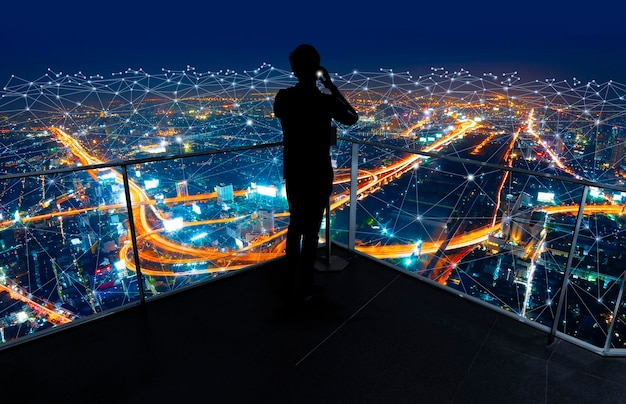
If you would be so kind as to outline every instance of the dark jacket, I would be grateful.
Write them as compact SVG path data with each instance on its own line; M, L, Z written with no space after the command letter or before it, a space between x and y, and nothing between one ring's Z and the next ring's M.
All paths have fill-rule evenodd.
M331 124L333 119L342 124L351 125L357 122L358 118L351 107L344 102L341 97L330 94L323 93L316 87L307 87L297 84L293 87L279 90L275 98L274 107L274 115L280 119L283 132L284 152L284 176L286 180L297 177L303 179L332 169L330 161L331 131Z

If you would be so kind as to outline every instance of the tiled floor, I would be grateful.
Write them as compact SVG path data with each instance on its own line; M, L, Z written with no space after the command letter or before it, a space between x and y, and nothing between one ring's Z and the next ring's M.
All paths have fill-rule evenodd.
M548 347L545 333L359 255L343 271L316 274L318 283L324 287L320 299L309 306L296 309L284 303L279 294L284 261L278 261L178 293L47 335L0 351L1 402L50 403L491 403L626 403L626 359L606 358L559 340Z

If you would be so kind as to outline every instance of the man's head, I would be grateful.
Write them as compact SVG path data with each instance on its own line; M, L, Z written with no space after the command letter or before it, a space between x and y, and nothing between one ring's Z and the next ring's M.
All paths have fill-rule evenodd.
M315 78L315 76L320 64L320 56L317 50L312 45L306 44L302 44L298 46L290 53L289 58L292 70L295 75L299 79L306 79Z

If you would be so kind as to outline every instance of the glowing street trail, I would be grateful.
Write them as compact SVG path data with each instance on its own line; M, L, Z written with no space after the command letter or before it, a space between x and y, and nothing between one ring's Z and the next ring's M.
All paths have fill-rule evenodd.
M211 262L205 269L195 269L191 271L169 271L158 267L141 269L146 274L164 276L182 276L194 274L221 272L242 268L252 263L277 257L282 253L275 249L271 252L260 252L264 243L280 238L286 234L286 229L279 231L264 239L251 243L242 250L233 252L223 252L213 248L200 248L183 246L159 235L164 228L151 228L146 217L145 207L149 205L156 217L163 221L163 217L143 190L135 184L131 182L131 190L133 198L133 209L138 213L139 223L137 227L138 241L149 241L150 244L170 253L187 254L186 258L169 259L150 253L139 251L141 262L174 263ZM373 171L360 171L359 178L365 179L358 186L357 195L360 199L377 187L406 172L412 170L422 157L416 154L411 155L397 162ZM491 225L476 229L461 235L452 237L445 249L447 251L469 247L486 241L490 234L499 231L501 223L496 221L495 214ZM364 253L380 259L392 259L412 256L415 249L414 244L391 244L383 246L374 246L360 245L355 248ZM430 151L440 148L460 137L477 125L475 121L463 121L447 135L422 150ZM59 139L65 143L80 160L87 164L103 163L92 156L77 142L63 131L56 129L59 134ZM623 213L623 205L589 205L584 208L585 213ZM135 270L131 243L125 243L120 252L120 256L130 270ZM579 208L575 205L549 207L539 209L549 214L557 214L574 213ZM346 196L349 190L332 196L331 211L350 201ZM441 245L438 241L422 243L421 254L434 254ZM205 200L216 197L214 193L175 198L176 203L188 200ZM238 220L244 218L230 218L201 222L186 222L184 226L193 226ZM213 264L219 260L227 261L229 265L217 266ZM511 149L512 141L507 151L507 156ZM340 179L335 183L340 183L347 180ZM80 209L72 213L80 213Z

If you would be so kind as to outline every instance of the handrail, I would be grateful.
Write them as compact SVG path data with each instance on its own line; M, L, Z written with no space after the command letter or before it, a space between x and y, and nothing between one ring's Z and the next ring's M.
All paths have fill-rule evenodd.
M522 174L549 179L557 180L592 187L599 187L621 192L626 192L626 186L621 186L617 185L600 183L588 180L569 177L519 168L506 166L499 164L446 155L434 152L420 151L383 143L357 140L343 137L337 137L340 140L367 146L371 146L405 152L442 160L458 163L490 168L498 170L508 171L513 173Z
M507 171L514 173L562 181L592 187L600 187L620 192L626 192L626 186L601 183L584 179L574 178L542 172L476 160L451 156L435 152L421 151L382 143L361 140L339 136L338 140L361 145L389 149L452 162ZM88 170L108 168L123 165L127 166L132 165L175 160L185 158L201 157L219 154L282 146L283 142L273 142L262 144L207 151L162 155L151 157L123 160L113 160L105 163L38 171L0 175L0 181L33 177L38 176L68 173Z
M568 334L564 331L559 331L559 323L566 301L565 297L569 284L578 236L584 213L587 196L591 187L599 187L624 193L626 187L615 185L604 184L578 178L573 178L557 175L473 160L430 152L422 152L388 144L343 138L338 139L352 143L351 190L351 200L355 198L355 181L358 169L358 145L370 146L414 154L452 162L483 167L520 174L565 182L582 186L582 193L575 225L567 261L561 283L558 303L555 309L556 314L551 327L547 327L546 332L548 345L552 343L557 335L597 354L604 356L621 356L626 355L626 351L622 348L611 347L611 341L618 317L617 315L613 315L605 336L603 346L599 347L587 342L583 339ZM541 323L527 322L525 316L521 314L514 314L480 300L467 293L449 289L449 291L471 299L484 306L517 318L527 324L540 329L546 328ZM354 204L350 203L348 249L351 253L355 253L354 234L356 225L355 218L356 214ZM626 270L619 275L621 282L616 303L607 308L614 314L620 312L622 308L621 304L626 283ZM428 283L433 282L415 273L416 278L421 278ZM397 265L389 264L394 268L401 270Z
M564 297L563 291L567 284L572 262L574 246L580 225L583 212L583 207L589 187L599 187L619 192L626 192L626 186L606 184L579 178L573 178L560 175L507 166L499 164L446 155L435 152L421 151L388 144L343 137L339 137L338 140L352 144L351 158L352 162L350 169L351 184L350 201L356 197L356 184L355 180L358 170L358 146L369 146L404 152L441 160L491 169L581 185L584 191L580 205L571 249L563 278L562 290L557 307L557 316L548 334L549 343L558 335L602 355L615 355L621 348L610 348L610 340L615 322L611 323L605 344L601 350L586 346L586 342L557 330L557 322L561 314ZM282 146L282 142L273 142L254 145L207 151L166 155L161 155L150 157L125 160L116 160L105 163L23 173L8 174L0 176L0 181L67 173L121 166L124 171L126 202L130 209L131 204L126 168L132 165L159 162L229 153L234 153ZM348 249L350 253L354 253L356 204L350 204ZM134 249L137 249L135 226L131 210L129 209L131 232L131 240ZM145 301L138 256L134 255L139 279L141 302ZM622 284L615 311L619 310L624 288L626 274L621 274ZM496 307L488 306L495 310L500 310Z

